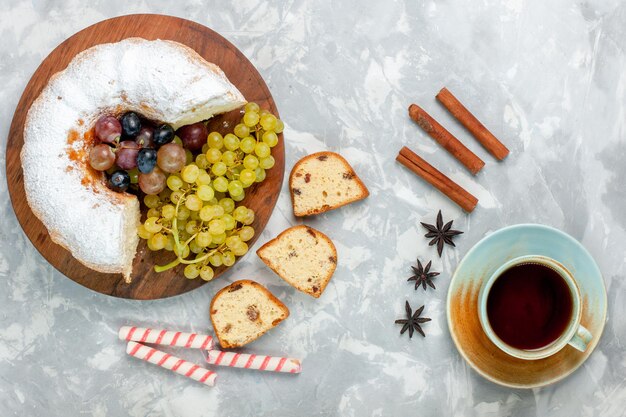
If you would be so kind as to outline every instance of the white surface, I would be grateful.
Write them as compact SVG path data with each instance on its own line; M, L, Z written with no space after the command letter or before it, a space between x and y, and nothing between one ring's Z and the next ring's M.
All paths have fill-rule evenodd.
M250 254L225 277L188 294L162 301L144 302L125 301L96 294L63 277L42 259L21 231L10 206L5 181L1 181L0 276L5 288L0 294L0 415L5 416L289 416L293 415L410 416L618 416L626 414L626 361L623 354L626 341L625 267L626 247L626 129L626 4L618 0L574 1L480 1L361 2L265 1L207 2L197 1L155 2L98 1L87 7L77 0L7 1L0 10L0 96L4 105L0 109L0 161L4 165L4 146L12 115L26 82L44 57L68 35L107 17L135 12L156 12L189 18L215 29L239 47L265 77L286 123L287 168L306 153L328 149L346 156L372 193L367 200L311 219L307 224L329 235L338 247L339 267L324 294L318 301L296 291L270 272L254 254L257 247L297 221L293 218L286 186L268 226ZM604 275L609 295L609 321L599 346L584 366L560 384L535 391L508 390L482 379L464 363L452 344L445 321L445 297L449 278L459 260L480 237L505 225L533 221L558 227L581 241L596 259ZM217 385L211 389L128 357L115 333L125 323L202 332L211 330L207 309L212 295L231 281L250 278L265 284L291 309L291 317L248 349L303 359L303 373L295 376L220 368ZM468 216L393 160L405 143L481 199L474 213ZM487 162L484 171L474 178L408 119L406 107L413 101L422 106ZM494 161L433 98L444 84L512 150L504 164ZM465 233L456 240L458 249L446 248L442 259L428 245L419 221L434 222L438 208ZM424 325L427 338L402 336L393 321L403 315L405 298L415 307L426 304L424 315L434 320ZM414 291L407 278L417 255L443 274L435 279L436 291ZM201 353L175 350L177 355L201 364Z

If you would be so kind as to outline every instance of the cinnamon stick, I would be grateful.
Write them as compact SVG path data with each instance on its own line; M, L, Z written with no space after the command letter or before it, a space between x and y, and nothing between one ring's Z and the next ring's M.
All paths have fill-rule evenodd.
M499 160L503 160L509 153L508 148L501 142L473 115L448 89L444 87L440 91L436 97L446 108L482 145L488 151Z
M478 199L454 182L431 165L408 148L404 146L396 158L396 160L429 183L440 191L466 211L471 212L477 206Z
M421 128L441 145L467 168L474 175L480 171L484 165L483 161L466 147L455 137L420 107L414 103L409 106L409 115Z

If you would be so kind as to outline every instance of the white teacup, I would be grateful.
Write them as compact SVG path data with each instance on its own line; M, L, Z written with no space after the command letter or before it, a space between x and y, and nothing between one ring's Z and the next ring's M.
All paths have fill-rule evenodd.
M568 344L578 350L584 352L592 338L591 333L580 324L582 312L582 306L580 292L575 280L571 273L557 261L547 257L535 255L529 255L513 259L500 266L483 284L478 297L479 318L482 328L490 340L500 349L510 355L524 360L538 360L556 354ZM547 345L540 348L527 350L514 347L504 342L495 332L490 324L487 312L487 300L494 283L504 272L513 267L522 264L538 264L552 269L563 279L569 289L572 301L572 312L569 322L560 336Z

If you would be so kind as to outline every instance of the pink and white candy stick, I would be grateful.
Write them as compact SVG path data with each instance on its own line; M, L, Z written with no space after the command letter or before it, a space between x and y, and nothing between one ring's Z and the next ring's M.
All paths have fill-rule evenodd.
M267 371L291 373L301 373L301 363L298 359L260 355L229 352L214 350L208 351L207 363L215 365Z
M217 374L213 372L185 360L150 347L129 340L127 346L126 353L137 358L159 366L185 376L209 386L214 386Z
M210 350L213 346L213 338L208 335L192 333L187 333L157 329L144 328L127 326L122 326L118 333L119 340L134 341L142 343L165 345L189 348L194 348Z

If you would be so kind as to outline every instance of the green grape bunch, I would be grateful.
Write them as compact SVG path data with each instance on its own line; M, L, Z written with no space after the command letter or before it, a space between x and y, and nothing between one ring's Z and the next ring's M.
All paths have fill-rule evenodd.
M252 185L263 181L266 177L266 171L276 164L270 150L278 144L278 135L284 128L283 122L266 110L262 110L256 103L246 103L244 115L232 132L223 136L218 132L210 132L201 152L195 156L186 149L186 163L179 172L169 174L166 181L167 187L157 195L145 195L143 202L148 209L147 218L138 228L138 236L147 241L148 248L153 251L165 250L173 253L177 257L165 265L155 265L154 270L159 273L181 264L185 264L184 276L189 279L199 278L208 281L214 278L214 268L233 265L237 258L247 253L249 241L254 237L255 231L251 226L255 218L254 211L238 203L244 199L246 189Z

